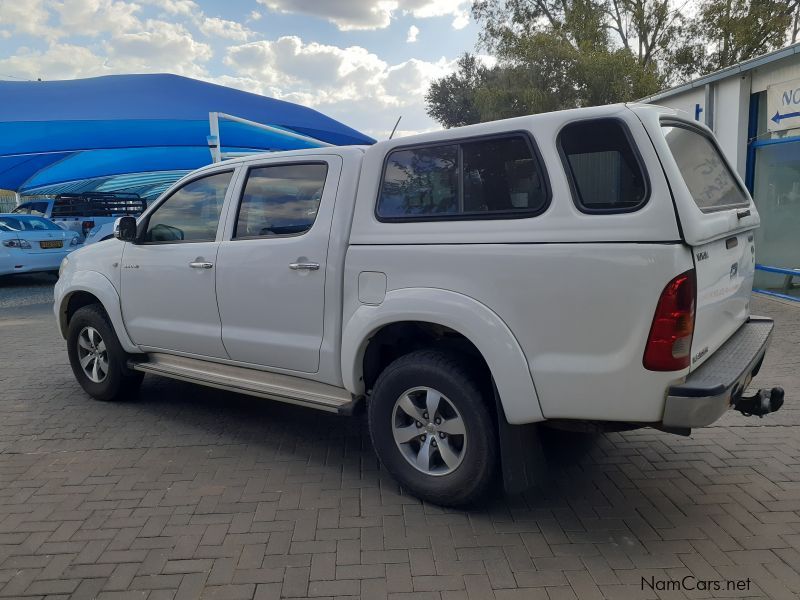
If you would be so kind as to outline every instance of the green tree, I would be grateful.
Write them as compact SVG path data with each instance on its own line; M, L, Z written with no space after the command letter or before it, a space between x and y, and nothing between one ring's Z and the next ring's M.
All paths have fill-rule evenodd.
M474 56L466 53L457 61L457 71L433 82L427 92L426 97L427 111L430 116L447 127L454 127L477 123L481 121L481 114L476 101L477 90L484 88L491 72Z
M649 95L666 86L746 60L798 40L800 33L800 0L702 0L690 19L681 12L694 0L473 0L472 13L481 28L479 47L495 57L494 66L486 67L470 53L461 58L457 72L432 83L426 98L429 114L447 127L538 112L632 100Z
M630 100L657 91L665 80L658 70L657 58L665 51L680 24L679 15L670 9L668 0L475 0L472 13L482 27L481 46L496 58L497 64L491 68L484 66L472 54L462 57L454 74L433 82L426 97L429 114L447 127L538 112Z
M705 0L700 7L697 18L693 25L693 32L698 40L695 55L688 59L698 61L700 73L708 73L772 51L798 39L798 13L800 9L800 0Z

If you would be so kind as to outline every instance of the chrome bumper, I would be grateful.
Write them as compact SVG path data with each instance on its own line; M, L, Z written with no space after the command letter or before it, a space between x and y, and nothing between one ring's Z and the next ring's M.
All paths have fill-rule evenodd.
M752 316L702 365L688 376L684 383L669 387L662 422L663 427L684 429L707 426L721 417L740 397L760 368L770 340L774 324L772 318Z

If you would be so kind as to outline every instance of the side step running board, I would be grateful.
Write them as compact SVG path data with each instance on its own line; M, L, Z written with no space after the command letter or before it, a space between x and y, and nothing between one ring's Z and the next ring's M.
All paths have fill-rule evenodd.
M352 414L357 403L346 389L295 377L197 359L161 353L149 354L146 361L129 361L128 367L135 370L244 394L266 398L342 414Z

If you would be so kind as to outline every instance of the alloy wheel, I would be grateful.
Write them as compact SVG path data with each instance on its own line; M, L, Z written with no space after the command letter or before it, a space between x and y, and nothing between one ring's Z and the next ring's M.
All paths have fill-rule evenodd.
M408 463L418 470L428 475L439 476L450 474L458 468L462 461L466 450L467 438L464 421L453 403L445 396L433 388L422 386L407 390L396 400L392 413L392 431L395 442Z
M89 380L95 383L100 383L104 381L107 376L109 368L107 351L105 342L100 334L94 327L86 326L80 332L78 336L77 347L79 363L84 373Z

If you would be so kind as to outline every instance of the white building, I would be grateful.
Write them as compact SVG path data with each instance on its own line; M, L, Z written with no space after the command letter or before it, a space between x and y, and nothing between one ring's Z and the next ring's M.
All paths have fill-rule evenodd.
M642 101L684 110L713 129L724 152L740 174L754 198L762 220L762 226L757 236L756 255L760 264L789 268L800 268L800 43L738 64L646 98ZM791 285L783 276L759 272L756 286L777 289Z

